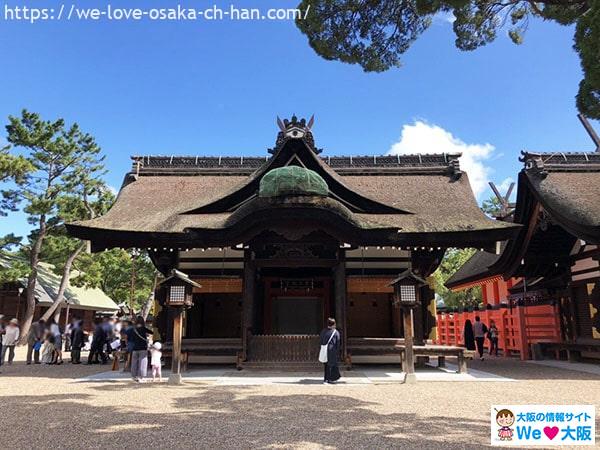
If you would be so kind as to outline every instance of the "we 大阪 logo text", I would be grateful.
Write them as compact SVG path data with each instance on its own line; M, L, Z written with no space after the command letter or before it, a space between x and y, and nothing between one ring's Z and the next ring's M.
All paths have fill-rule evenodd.
M510 446L521 445L595 445L595 406L591 405L496 405L491 407L490 418L490 427L491 431L490 440L492 445L506 445Z

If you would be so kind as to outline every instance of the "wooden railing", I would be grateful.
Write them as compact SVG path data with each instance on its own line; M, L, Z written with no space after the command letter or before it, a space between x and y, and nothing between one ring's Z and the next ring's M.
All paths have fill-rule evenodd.
M511 309L505 308L494 310L487 310L457 313L437 313L437 339L435 343L449 345L464 345L464 324L468 318L473 324L476 316L480 316L481 320L487 325L493 320L498 328L498 346L504 356L508 356L513 352L519 352L521 359L530 359L531 344L542 342L561 342L560 317L557 306L546 304L531 306L518 306ZM486 347L490 344L486 338L485 343Z
M318 356L320 345L320 339L318 335L254 335L248 334L248 361L283 362L313 362L318 361Z

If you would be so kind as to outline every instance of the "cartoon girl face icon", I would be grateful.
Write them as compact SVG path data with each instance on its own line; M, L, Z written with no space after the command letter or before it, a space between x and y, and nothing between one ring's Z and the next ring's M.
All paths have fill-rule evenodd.
M514 414L508 409L503 409L497 412L496 419L497 424L501 427L498 431L498 437L502 440L512 440L513 433L513 429L510 427L514 424L515 420Z

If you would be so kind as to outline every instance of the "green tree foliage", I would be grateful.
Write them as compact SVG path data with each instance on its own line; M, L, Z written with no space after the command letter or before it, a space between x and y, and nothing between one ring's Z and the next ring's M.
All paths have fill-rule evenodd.
M451 308L460 307L476 306L480 304L482 300L481 290L480 287L476 287L457 292L453 292L446 288L444 284L476 251L475 249L449 249L446 253L438 269L433 273L433 277L435 284L435 290L438 295L442 297L446 306Z
M100 288L117 303L126 302L131 308L133 295L133 307L135 311L139 312L152 294L156 271L146 252L140 254L122 249L112 249L95 255L86 254L79 258L75 266L79 273L72 281L74 285ZM132 279L134 288L132 293Z
M28 170L20 174L14 174L11 178L12 184L2 191L2 210L17 210L21 205L28 218L28 222L36 227L30 238L30 245L24 249L29 259L29 270L27 286L27 308L21 328L23 339L25 340L33 318L35 306L35 289L39 263L41 259L44 240L64 223L65 219L74 218L79 211L86 211L86 215L80 218L89 217L93 210L90 204L90 198L98 197L103 185L100 179L104 172L100 150L93 137L81 131L77 124L66 127L63 119L52 121L43 120L38 114L23 110L20 116L10 116L6 128L8 142L14 155L23 152L28 165ZM64 291L68 282L68 274L66 285L61 287ZM80 206L74 206L78 201Z
M0 149L0 182L12 179L17 181L22 180L23 176L30 171L32 167L29 161L21 155L14 155L10 153L10 146L6 146ZM7 214L0 209L0 215L5 215Z
M574 47L580 56L584 77L580 83L579 90L577 97L577 106L580 111L588 116L596 119L600 118L600 0L590 0L589 4L590 8L576 21L575 43Z
M400 65L400 57L429 25L436 14L453 14L455 19L453 26L456 38L455 45L462 50L473 50L494 41L499 31L506 30L511 40L516 44L522 44L524 34L531 19L551 20L563 25L576 24L574 49L579 53L584 74L577 97L577 107L585 116L600 119L600 0L542 0L537 2L525 0L508 0L500 2L490 0L302 0L299 7L304 10L310 8L307 18L297 18L297 26L307 37L312 48L323 58L361 65L365 71L381 72Z
M7 250L9 250L13 247L18 247L22 241L22 237L17 236L13 233L11 233L4 236L0 237L0 251Z
M27 276L29 272L27 264L19 258L13 258L13 254L8 251L19 248L22 238L11 233L4 236L0 236L0 284L15 282Z
M14 283L26 277L29 271L29 266L25 260L14 254L0 251L0 285L7 283Z
M492 196L488 199L483 201L481 208L484 213L491 217L496 217L500 214L501 210L501 204L499 199L495 196Z

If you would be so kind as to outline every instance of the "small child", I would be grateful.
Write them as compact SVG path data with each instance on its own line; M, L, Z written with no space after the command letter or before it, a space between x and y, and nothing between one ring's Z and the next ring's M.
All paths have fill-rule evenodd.
M154 342L151 348L151 366L152 370L153 382L156 381L156 376L158 376L160 382L162 382L161 363L162 352L161 351L162 346L160 342Z

